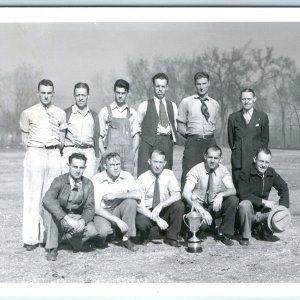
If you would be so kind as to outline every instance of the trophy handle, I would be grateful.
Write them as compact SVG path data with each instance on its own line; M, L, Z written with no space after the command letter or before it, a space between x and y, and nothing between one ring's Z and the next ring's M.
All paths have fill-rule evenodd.
M183 215L183 220L184 224L188 227L187 228L191 229L190 228L186 222L186 220L185 222L186 216L188 214L184 214L186 215Z

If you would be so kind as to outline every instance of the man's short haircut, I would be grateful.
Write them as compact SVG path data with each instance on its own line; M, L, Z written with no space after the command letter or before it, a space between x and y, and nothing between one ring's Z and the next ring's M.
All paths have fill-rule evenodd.
M52 81L47 79L44 79L42 80L38 83L38 90L39 92L39 88L41 85L46 86L52 86L54 91L54 85Z
M253 93L252 94L254 98L256 95L253 89L249 88L245 88L241 91L240 95L240 99L242 97L242 93L247 92Z
M271 150L269 148L265 147L260 147L256 152L254 156L256 159L261 151L262 152L266 154L266 155L270 155L272 156Z
M86 83L78 82L80 83L76 83L74 87L74 94L75 96L75 91L76 89L83 88L87 90L87 94L89 94L89 87L87 83Z
M120 154L116 152L110 152L106 154L104 158L104 163L107 164L109 160L111 160L113 158L119 158L120 161Z
M208 151L211 150L220 152L220 158L222 155L222 151L221 147L220 147L217 145L212 145L208 147L207 147L205 151L205 154L208 155Z
M194 76L194 82L195 84L197 80L202 78L206 78L209 82L210 81L210 77L208 73L201 71L202 72L197 72Z
M158 73L154 75L152 79L153 86L155 84L155 80L157 79L166 80L168 85L169 80L168 76L164 73Z
M153 154L153 153L157 153L156 154L164 156L164 157L166 161L166 155L164 151L157 149L153 149L150 154L149 158L151 159Z
M120 88L124 88L125 90L125 91L129 92L130 85L129 84L126 80L120 79L116 80L116 81L114 85L114 90L115 92L117 87Z
M81 153L73 153L69 156L68 160L70 165L71 165L73 159L76 159L83 160L85 163L86 164L87 159L85 155Z

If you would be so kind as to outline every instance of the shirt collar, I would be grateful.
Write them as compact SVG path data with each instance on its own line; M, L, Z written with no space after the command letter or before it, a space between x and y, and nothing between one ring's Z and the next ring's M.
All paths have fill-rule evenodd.
M203 99L205 101L209 101L210 99L210 97L208 95L207 93L206 96L203 98L201 98L197 93L195 96L194 94L194 99L199 99L199 100Z
M126 179L126 176L125 176L123 171L121 169L121 172L118 178L114 181L108 176L106 171L103 171L103 175L102 179L100 183L102 183L106 181L107 182L113 183L123 179Z
M111 102L111 106L110 104L112 110L117 109L122 112L126 109L128 108L128 106L126 102L125 105L121 107L119 107L115 101L112 103Z
M254 108L253 107L248 111L246 112L242 109L243 114L248 114L250 116L254 115L253 114Z
M163 100L162 101L164 104L166 102L165 97L161 98L163 99L159 99L158 98L154 96L153 98L155 102L160 103L160 100Z
M69 181L71 188L72 189L73 189L75 185L75 181L69 174ZM79 185L83 183L82 182L81 180L77 182Z
M78 113L82 114L82 111L78 108L76 104L75 103L72 107L72 113ZM89 111L90 113L90 110L88 106L87 106L84 114L88 113Z
M250 171L251 176L252 175L257 175L261 177L262 177L262 174L259 173L256 168L255 163L252 163ZM273 174L272 168L268 167L268 168L264 174L266 176L272 176Z

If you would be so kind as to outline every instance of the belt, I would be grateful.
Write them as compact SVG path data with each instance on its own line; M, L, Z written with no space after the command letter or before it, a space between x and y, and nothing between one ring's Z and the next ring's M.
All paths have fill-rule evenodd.
M210 139L214 137L214 134L192 134L187 136L198 140L203 139Z
M170 134L165 134L157 133L158 136L171 136L171 132Z
M88 145L68 145L63 147L72 147L81 149L94 148L94 146Z
M58 149L59 148L58 145L53 145L51 146L45 146L41 147L29 146L28 147L38 148L50 150L48 149Z

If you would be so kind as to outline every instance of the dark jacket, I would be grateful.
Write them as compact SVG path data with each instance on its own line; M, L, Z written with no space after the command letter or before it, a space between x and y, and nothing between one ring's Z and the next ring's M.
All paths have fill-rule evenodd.
M69 179L69 172L54 179L50 187L43 198L42 202L44 207L59 221L64 218L67 213L67 204L71 191L71 187ZM82 177L83 198L81 203L77 206L79 207L73 213L80 214L85 223L86 224L93 220L94 215L95 211L94 198L94 187L92 182L86 177Z
M240 199L240 201L245 200L250 200L254 206L255 209L258 210L262 208L262 199L267 200L272 187L276 189L280 198L278 203L288 208L289 206L289 191L287 183L276 172L273 168L269 167L266 171L263 176L257 172L256 168L254 163L252 163L249 175L247 172L243 171L240 172L237 184L237 193Z
M257 150L261 147L267 147L269 140L269 122L267 114L258 110L254 109L253 114L249 123L250 124L246 124L243 114L242 110L231 114L228 120L228 144L232 151L231 160L232 168L245 168L250 167L254 155Z
M98 115L96 112L90 109L94 122L94 137L93 135L94 144L95 156L98 157L99 157L99 143L100 131L100 127ZM70 118L72 111L72 106L65 109L66 115L66 121L68 122ZM67 131L66 129L66 133L67 135Z

